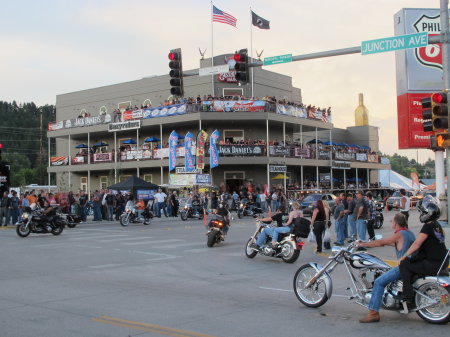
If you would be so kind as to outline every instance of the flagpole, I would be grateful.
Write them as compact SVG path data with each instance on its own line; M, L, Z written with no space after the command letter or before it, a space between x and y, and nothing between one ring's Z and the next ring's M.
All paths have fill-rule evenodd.
M212 54L211 59L211 65L213 68L214 64L214 60L213 43L213 5L212 0L211 1L211 50ZM214 75L211 75L212 92L211 94L213 98L214 96Z
M253 56L252 37L252 25L253 27L252 20L252 14L251 5L250 7L250 32L251 42L250 46L251 50L250 53L251 61L249 62L253 62ZM251 74L251 96L253 99L254 95L254 68L252 67L250 68Z

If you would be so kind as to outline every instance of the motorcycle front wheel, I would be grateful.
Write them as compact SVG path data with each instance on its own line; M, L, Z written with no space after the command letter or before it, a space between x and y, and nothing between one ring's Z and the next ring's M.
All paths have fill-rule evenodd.
M67 223L67 226L70 228L75 228L77 224L78 223L69 223L71 222Z
M383 223L382 219L378 217L375 220L374 225L374 229L380 229L382 227Z
M415 297L415 303L417 308L424 307L425 305L425 308L417 310L417 314L424 320L429 323L438 324L444 324L450 321L450 286L445 287L437 283L429 282L419 287ZM436 304L429 306L434 301L438 302Z
M209 247L213 247L217 240L216 239L216 235L219 235L217 231L214 230L214 231L209 232L207 238L207 246Z
M16 230L17 234L21 237L26 237L31 233L31 229L29 225L27 228L26 224L21 224L16 226Z
M294 263L298 258L300 254L300 252L298 249L294 249L294 247L290 244L287 242L285 242L281 247L281 257L284 262L289 263Z
M243 215L242 211L240 210L238 210L237 213L238 218L241 219L242 219Z
M250 245L252 243L252 239L249 239L246 245L245 255L249 258L253 258L257 255L257 251L251 248Z
M180 216L182 221L186 221L187 219L187 213L183 211L183 212L180 213Z
M307 263L298 269L294 277L293 283L294 291L298 300L306 306L314 308L319 307L326 303L328 299L326 285L322 275L310 288L306 288L307 283L317 274L317 270Z
M122 214L120 217L120 224L125 227L129 225L130 221L129 216L129 214Z

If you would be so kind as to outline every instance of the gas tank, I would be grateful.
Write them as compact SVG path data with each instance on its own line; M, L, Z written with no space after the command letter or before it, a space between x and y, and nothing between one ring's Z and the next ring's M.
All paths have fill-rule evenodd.
M350 263L353 267L358 269L361 268L369 268L367 267L376 268L389 269L392 267L379 258L369 253L363 252L358 252L350 255L349 260L350 258Z

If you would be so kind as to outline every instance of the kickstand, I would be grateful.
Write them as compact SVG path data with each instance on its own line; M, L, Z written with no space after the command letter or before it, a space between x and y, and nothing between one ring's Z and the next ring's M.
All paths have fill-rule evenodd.
M403 309L399 312L403 314L408 314L409 312L408 308L407 303L408 302L404 301L402 303Z

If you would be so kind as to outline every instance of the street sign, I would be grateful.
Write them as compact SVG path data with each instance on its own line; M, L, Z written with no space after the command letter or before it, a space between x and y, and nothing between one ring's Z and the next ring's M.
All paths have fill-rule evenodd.
M264 58L263 66L264 64L264 66L292 62L292 54L284 54L286 55L281 55L270 57L268 57Z
M269 165L269 172L284 173L288 170L287 169L286 165Z
M217 74L230 72L229 71L229 65L227 64L223 65L204 68L200 68L199 71L199 76L204 76Z
M428 45L428 32L423 32L421 33L411 34L398 36L379 39L374 40L362 41L361 46L361 54L364 55L392 51L407 49L424 47Z

